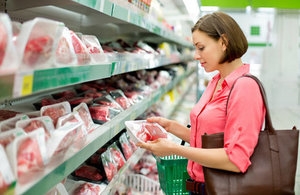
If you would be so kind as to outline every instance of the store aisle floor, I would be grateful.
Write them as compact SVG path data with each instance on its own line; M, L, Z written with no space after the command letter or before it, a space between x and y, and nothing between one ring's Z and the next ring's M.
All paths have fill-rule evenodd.
M296 129L300 129L300 107L283 107L281 108L272 108L270 109L272 121L275 129L291 129L294 125L298 128ZM296 182L295 187L296 195L300 195L300 146L299 144L298 151L298 160L297 165Z

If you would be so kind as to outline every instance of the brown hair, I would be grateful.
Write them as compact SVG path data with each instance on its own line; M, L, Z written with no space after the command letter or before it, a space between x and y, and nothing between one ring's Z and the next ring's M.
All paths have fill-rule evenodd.
M226 46L225 56L220 60L220 64L227 62L231 62L237 58L239 58L247 51L248 47L248 43L246 38L243 32L239 26L234 19L230 16L222 12L213 12L215 13L204 15L206 16L201 17L193 27L192 32L198 30L206 33L207 35L216 40L222 39Z

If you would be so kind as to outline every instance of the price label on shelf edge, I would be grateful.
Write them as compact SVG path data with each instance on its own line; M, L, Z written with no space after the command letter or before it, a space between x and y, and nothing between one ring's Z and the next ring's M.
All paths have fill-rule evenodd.
M32 93L33 85L33 81L34 77L33 75L33 71L21 71L23 72L16 73L15 78L14 85L13 96L16 97L28 95Z

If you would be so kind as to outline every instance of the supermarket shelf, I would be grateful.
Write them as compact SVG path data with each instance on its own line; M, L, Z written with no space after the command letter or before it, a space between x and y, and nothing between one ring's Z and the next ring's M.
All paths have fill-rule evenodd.
M191 60L191 56L187 56L179 58L177 55L165 56L150 54L132 54L105 54L107 59L105 64L92 65L76 66L57 68L25 71L21 71L14 74L0 76L0 87L3 91L0 95L0 105L2 101L7 105L11 98L17 98L29 95L33 95L40 92L51 90L71 85L94 80L108 78L114 75L120 74L143 69L150 69L170 64L183 62Z
M60 159L56 162L46 167L44 171L34 176L35 180L25 185L18 184L16 189L17 194L43 194L47 192L60 181L62 180L70 174L87 159L108 141L112 139L116 135L123 129L125 128L124 122L128 120L134 120L148 108L153 104L159 100L161 96L173 88L183 79L187 77L195 71L192 68L190 71L186 72L182 75L175 78L172 82L165 86L160 88L160 89L139 103L134 105L125 111L116 116L114 119L102 125L95 129L92 133L88 135L87 141L84 147L80 150L68 151L67 155L64 159ZM126 171L125 169L120 172Z
M141 36L152 34L162 38L160 40L168 40L186 47L192 47L192 43L178 36L171 30L162 25L162 23L156 21L143 11L139 10L129 3L125 4L121 6L109 0L41 0L37 1L33 0L10 0L6 2L7 11L11 15L16 15L16 18L21 18L24 14L26 19L29 19L28 16L38 12L40 10L39 17L46 11L40 7L56 7L84 15L81 17L70 17L65 19L62 16L60 20L66 24L72 23L77 24L71 19L79 21L80 29L84 29L84 27L92 26L95 31L95 26L100 26L109 23L116 24L120 28L120 32L127 33L141 33ZM53 18L56 19L59 14L53 13ZM43 17L50 17L49 12ZM103 30L99 35L105 36ZM26 14L25 10L29 11L30 14ZM53 8L49 8L50 11Z

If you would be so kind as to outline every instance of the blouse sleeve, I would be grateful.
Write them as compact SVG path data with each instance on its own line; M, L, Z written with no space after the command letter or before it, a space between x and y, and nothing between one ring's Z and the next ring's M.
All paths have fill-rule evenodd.
M230 97L229 98L224 136L224 147L230 161L234 163L240 170L241 172L245 172L250 165L251 165L250 158L252 154L257 143L260 130L261 130L265 115L265 110L262 98L258 84L252 79L244 77L239 79L236 83Z

